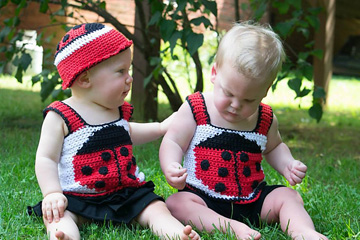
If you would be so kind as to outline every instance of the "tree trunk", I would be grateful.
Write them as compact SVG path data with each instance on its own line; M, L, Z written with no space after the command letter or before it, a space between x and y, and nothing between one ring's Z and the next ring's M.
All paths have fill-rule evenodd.
M333 50L334 38L335 16L335 0L323 0L318 2L317 7L321 7L325 10L320 13L319 17L320 23L319 31L315 32L315 49L322 49L324 54L322 59L314 58L314 80L315 86L322 87L325 91L327 97L328 91L329 83L332 77L332 70Z
M132 89L131 100L134 107L134 111L133 118L137 120L149 121L150 120L156 121L158 109L157 102L157 82L152 78L149 83L145 86L144 79L151 74L155 67L150 66L150 57L158 57L160 48L160 40L157 36L155 43L150 43L149 38L152 38L158 31L155 26L151 27L148 30L147 24L150 17L150 9L148 1L140 1L135 1L136 5L135 28L135 38L140 39L141 45L141 49L135 46L134 48L133 65L133 76L134 80Z

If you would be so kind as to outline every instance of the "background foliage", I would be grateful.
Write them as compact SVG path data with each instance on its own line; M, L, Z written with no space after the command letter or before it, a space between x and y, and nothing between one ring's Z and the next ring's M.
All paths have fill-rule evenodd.
M31 62L31 56L22 48L16 47L16 41L22 40L23 32L17 28L21 21L21 11L31 2L39 2L39 12L48 14L52 24L61 24L67 31L71 26L66 22L59 22L58 16L74 17L73 13L68 13L67 8L79 9L90 11L97 14L103 22L109 23L134 41L134 45L138 48L146 60L145 77L139 91L144 93L144 100L141 94L136 95L141 100L133 99L134 108L141 112L138 118L146 120L156 120L158 116L158 93L160 89L164 92L172 109L176 111L185 97L180 95L179 84L174 76L176 73L168 69L163 60L170 57L174 64L181 64L179 56L175 52L176 47L183 50L179 51L189 60L186 66L192 79L186 79L192 92L203 91L204 82L203 71L203 63L199 54L199 49L204 45L204 31L214 31L219 39L222 35L217 32L217 5L215 0L180 0L163 2L158 0L135 0L136 10L139 17L139 23L136 29L141 31L140 35L131 34L125 26L106 9L106 1L96 0L77 0L73 1L57 0L0 0L0 8L5 8L10 4L16 4L16 9L13 16L4 20L0 35L0 53L3 52L6 57L4 61L0 61L0 73L4 71L5 64L12 60L17 69L15 75L18 81L22 82L24 72ZM241 4L240 11L236 11L237 20L250 20L259 21L269 8L277 9L278 13L287 16L286 20L276 24L273 28L284 40L295 32L300 33L307 39L306 51L298 53L291 50L291 46L286 46L288 50L293 56L289 58L273 87L275 89L278 82L287 79L289 88L296 92L296 98L301 98L309 94L313 96L313 103L309 110L309 115L319 121L322 116L322 104L325 98L325 93L323 89L317 86L308 88L304 81L313 81L313 69L310 63L312 57L322 57L322 52L313 48L313 40L310 32L318 30L319 24L317 16L322 9L313 7L303 7L301 0L250 0L248 4ZM32 78L33 83L41 82L42 89L40 93L43 101L50 96L54 99L64 99L71 94L69 90L62 91L59 85L61 81L54 67L50 63L54 61L50 50L45 49L44 62L44 71ZM54 12L50 11L49 4L56 4L62 7ZM38 39L38 45L51 40L43 38L41 33ZM239 12L250 12L251 14L240 19ZM211 63L215 53L206 60ZM86 21L86 19L75 19L78 23ZM235 6L239 6L239 0L234 0ZM140 68L134 60L134 69ZM215 26L212 20L215 19Z

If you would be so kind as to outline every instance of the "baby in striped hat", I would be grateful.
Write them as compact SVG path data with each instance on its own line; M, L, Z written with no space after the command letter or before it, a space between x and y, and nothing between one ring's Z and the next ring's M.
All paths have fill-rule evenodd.
M162 198L154 193L154 185L152 181L146 181L143 173L139 171L132 149L133 144L142 144L156 139L164 135L171 121L171 117L160 123L129 123L133 110L132 105L124 101L130 90L133 79L129 72L131 65L131 41L118 31L100 23L89 23L75 26L63 37L58 45L54 62L62 80L62 89L70 88L73 96L63 101L54 101L44 111L44 120L36 157L36 174L44 199L36 205L28 208L30 213L43 217L50 239L80 239L79 226L84 223L91 222L102 223L106 222L130 224L136 222L145 227L149 227L157 235L163 238L201 239L189 225L185 226L171 215Z

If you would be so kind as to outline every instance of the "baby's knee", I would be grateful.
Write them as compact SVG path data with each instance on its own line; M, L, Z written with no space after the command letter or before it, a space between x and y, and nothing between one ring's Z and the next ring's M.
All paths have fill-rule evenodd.
M289 188L285 188L287 189L287 193L286 195L292 200L297 202L302 205L304 205L304 202L300 194L296 190Z
M174 194L170 196L166 199L166 205L168 209L172 212L176 210L178 208L180 204L179 203L180 200L178 198L180 197L176 196L179 194Z
M195 204L199 204L205 205L205 204L201 198L194 194L186 192L179 192L174 194L167 198L166 203L167 206L171 213L173 213L173 214L178 211L184 211L184 209L193 209L194 205Z

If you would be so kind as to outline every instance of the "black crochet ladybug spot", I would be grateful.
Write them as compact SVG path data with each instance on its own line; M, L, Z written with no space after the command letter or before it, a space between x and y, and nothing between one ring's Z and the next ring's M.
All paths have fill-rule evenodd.
M127 165L127 171L131 171L130 170L132 166L132 161L129 161Z
M56 49L57 52L60 48L60 43L58 43Z
M93 170L90 166L83 166L81 170L81 171L84 175L88 176L92 174Z
M256 189L259 184L259 182L255 180L252 184L252 188L253 190Z
M240 160L245 163L246 162L250 159L249 158L248 154L244 153L241 153L240 156Z
M104 188L105 186L105 182L103 181L96 181L95 186L97 188Z
M245 166L243 170L243 172L244 176L249 177L251 175L251 171L250 167L246 166Z
M218 174L220 177L224 177L228 176L229 173L227 168L222 167L218 169Z
M256 171L260 171L261 169L261 164L258 162L255 163L256 167Z
M120 154L123 156L125 156L125 157L129 155L129 151L126 147L122 147L120 150Z
M103 152L101 155L102 160L104 160L106 162L110 160L111 158L111 154L108 152Z
M135 165L136 165L136 160L134 156L132 156L132 164Z
M75 30L81 27L83 24L81 24L74 26L73 29Z
M68 34L66 34L63 38L63 43L64 43L69 39L70 35Z
M226 187L224 183L219 182L219 184L218 182L215 186L215 191L218 192L222 192L226 190Z
M209 169L210 165L209 161L207 160L203 160L200 165L202 170L206 171L207 170Z
M108 172L108 168L104 166L99 169L99 173L102 175L106 175Z
M136 176L132 175L133 174L128 174L127 176L132 179L135 180L137 179Z
M104 28L104 25L99 23L87 23L85 26L85 30L88 32L90 32Z
M227 161L231 160L231 153L227 151L223 151L221 154L221 156L223 159L223 160Z

